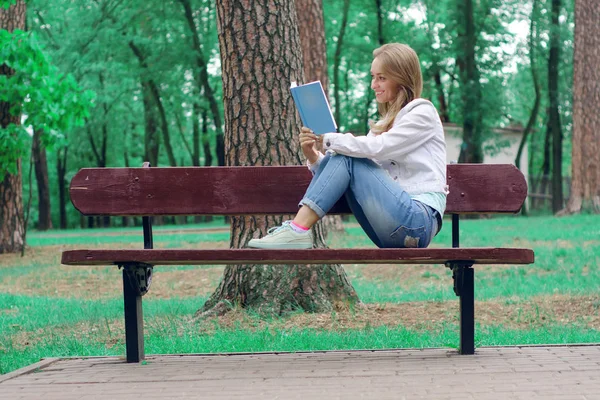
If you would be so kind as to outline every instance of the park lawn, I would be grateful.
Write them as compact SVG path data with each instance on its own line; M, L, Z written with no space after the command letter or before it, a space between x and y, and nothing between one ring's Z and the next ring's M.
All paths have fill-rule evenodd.
M428 347L455 347L458 343L458 304L452 289L450 272L442 266L345 265L345 269L364 304L354 309L320 314L297 313L270 319L236 310L222 317L194 322L192 316L217 286L223 270L223 266L200 266L156 267L152 288L144 300L147 354L278 351ZM561 218L545 217L509 217L461 221L461 246L505 246L534 248L536 263L528 266L476 266L476 346L498 345L600 342L600 273L597 267L600 260L600 216L581 215ZM6 373L49 356L124 355L124 338L120 275L115 267L69 267L60 265L60 252L66 249L87 247L140 248L143 241L139 229L112 229L103 230L30 233L28 242L30 246L24 258L14 255L0 255L0 373ZM158 227L154 236L156 248L226 248L230 242L227 227L217 222L207 226ZM358 226L349 224L344 235L334 235L329 239L331 247L374 247ZM449 220L431 246L447 247L451 241Z

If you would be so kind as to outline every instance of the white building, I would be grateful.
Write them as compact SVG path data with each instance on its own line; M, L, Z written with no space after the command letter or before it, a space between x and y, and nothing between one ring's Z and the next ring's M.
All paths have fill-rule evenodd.
M510 128L500 128L494 129L495 136L484 143L484 163L493 164L515 164L515 159L522 136L523 132L522 128L518 127L512 127ZM459 159L460 147L463 143L462 136L462 126L450 123L444 123L444 128L447 147L447 163L455 162ZM528 182L528 148L525 144L521 158L520 168ZM500 149L495 145L496 143L503 144L507 144L507 146Z

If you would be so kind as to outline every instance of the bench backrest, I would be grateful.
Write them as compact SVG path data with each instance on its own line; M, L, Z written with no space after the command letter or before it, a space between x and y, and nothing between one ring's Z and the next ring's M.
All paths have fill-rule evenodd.
M158 168L83 168L71 180L70 195L74 206L84 215L140 216L149 215L231 215L254 214L288 214L297 212L298 203L309 184L312 176L305 166L275 166L271 167L180 167ZM527 195L527 185L523 175L515 166L508 164L453 164L447 166L447 181L450 192L447 201L447 213L461 214L470 213L514 213L519 211ZM350 213L347 203L342 198L330 213Z

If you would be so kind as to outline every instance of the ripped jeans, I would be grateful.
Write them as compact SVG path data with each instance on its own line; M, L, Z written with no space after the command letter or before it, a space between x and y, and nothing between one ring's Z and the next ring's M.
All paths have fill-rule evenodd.
M346 199L352 212L367 235L379 248L426 248L438 231L438 224L439 213L432 208L411 198L389 175L385 170L371 160L340 155L332 156L328 154L321 162L304 196L298 205L306 205L322 218L343 195Z

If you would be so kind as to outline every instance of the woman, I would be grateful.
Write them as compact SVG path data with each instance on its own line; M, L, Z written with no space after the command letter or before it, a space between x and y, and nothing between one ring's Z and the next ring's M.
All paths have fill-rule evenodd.
M345 197L355 217L371 240L380 248L427 247L440 228L446 205L446 149L442 125L435 107L427 100L420 98L422 90L422 77L419 60L415 52L407 45L395 43L385 45L375 50L371 70L371 87L375 92L381 119L372 126L367 136L356 137L349 133L328 133L318 136L303 126L300 135L301 148L314 175L304 197L299 204L300 210L292 221L285 221L282 226L270 230L267 236L249 241L248 247L268 249L298 249L311 248L313 240L310 228L331 209L341 196ZM326 152L326 156L318 151L318 143Z

